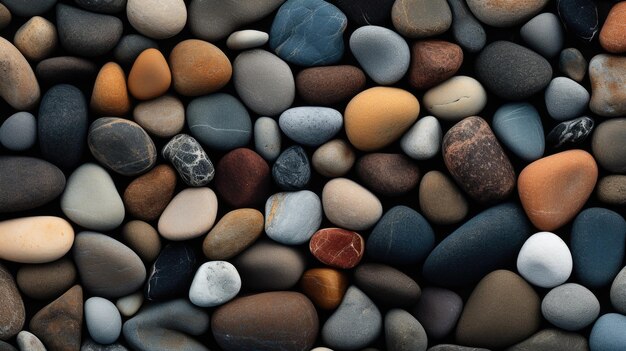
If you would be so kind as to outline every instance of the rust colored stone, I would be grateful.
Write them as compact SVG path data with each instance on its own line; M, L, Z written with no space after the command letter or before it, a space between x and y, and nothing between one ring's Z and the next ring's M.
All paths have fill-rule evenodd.
M269 194L269 190L271 186L271 176L270 169L266 161L260 156L252 150L245 148L240 148L232 151L223 156L216 166L215 187L217 192L229 205L237 208L246 207L254 207L264 203Z
M335 269L329 268L315 268L305 271L301 279L300 285L303 292L320 308L329 310L337 308L343 299L348 286L348 278L346 274Z
M396 196L404 194L416 188L419 183L420 175L419 169L416 163L408 157L402 154L372 153L364 156L357 161L356 167L356 171L365 186L371 189L373 192L387 196Z
M321 262L327 265L338 268L347 269L355 267L361 260L363 256L365 247L363 238L358 233L338 228L325 228L317 231L311 238L309 244L310 252Z
M122 117L130 111L130 100L128 95L125 75L123 70L116 62L109 62L102 67L95 81L90 104L92 110L98 114L106 116Z
M626 2L622 1L614 5L610 11L600 33L599 37L600 45L607 51L613 53L622 53L626 52Z
M176 173L172 167L168 165L159 165L147 173L137 178L130 183L124 192L123 199L126 209L132 216L145 221L151 221L158 218L171 200L177 183Z
M136 59L131 69L128 79L128 86L129 90L134 97L141 100L146 100L158 97L166 93L170 86L172 78L171 72L167 62L160 51L154 48L150 48L143 51Z
M337 66L315 67L303 69L296 77L296 86L299 96L308 103L314 105L331 105L342 102L352 97L364 89L366 82L366 77L363 71L358 67L347 65L339 65Z
M83 292L81 286L75 285L61 296L46 306L34 315L30 322L30 331L38 337L46 346L50 350L79 351L81 344L81 335L83 316Z
M197 96L211 93L220 89L230 81L232 74L232 65L228 58L219 48L212 44L205 41L194 39L190 39L181 42L176 45L170 54L169 61L171 66L175 90L180 94L188 96Z
M409 71L409 81L411 85L417 89L424 90L432 87L440 83L453 76L459 69L463 61L463 52L460 46L453 43L440 40L426 40L413 43L411 50L411 65Z

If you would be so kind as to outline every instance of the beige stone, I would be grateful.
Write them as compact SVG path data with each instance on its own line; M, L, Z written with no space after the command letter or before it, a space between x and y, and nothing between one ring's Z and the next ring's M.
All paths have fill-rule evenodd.
M382 205L378 198L368 190L354 181L344 178L336 178L325 184L322 193L322 202L325 215L332 223L342 228L352 230L365 230L370 228L379 220L382 215Z
M336 177L340 177L348 173L354 164L356 159L355 153L350 145L341 139L334 139L322 145L313 153L312 160L312 164L315 170L323 176L332 178Z
M476 79L466 76L457 76L449 79L427 91L424 96L423 103L428 110L436 117L449 121L457 121L463 118L479 114L485 106L487 102L487 94L484 88Z
M34 16L18 29L15 35L14 40L15 45L29 61L39 61L49 57L56 48L58 44L57 31L53 23L40 16Z
M158 222L158 231L164 238L175 241L192 239L200 236L208 232L212 227L216 218L218 207L217 197L211 189L204 187L198 188L189 188L182 191L175 196L164 210Z
M2 72L2 79L0 79L0 97L4 99L10 106L17 110L30 110L34 108L38 102L41 94L39 84L31 67L26 59L18 49L11 43L0 36L0 67L3 67Z
M0 222L0 259L22 263L44 263L53 261L58 259L65 255L71 248L74 240L74 231L71 225L67 221L62 218L50 216L38 216L36 217L26 217L13 219Z
M168 138L177 134L183 129L185 121L185 111L184 106L178 98L170 95L166 95L155 99L139 103L135 108L133 112L133 117L136 122L149 133L162 138Z

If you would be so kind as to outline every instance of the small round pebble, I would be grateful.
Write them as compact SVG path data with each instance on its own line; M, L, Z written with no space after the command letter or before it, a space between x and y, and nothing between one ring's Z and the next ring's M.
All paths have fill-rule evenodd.
M570 331L575 331L584 328L594 322L599 315L600 311L600 303L594 294L589 290L583 286L575 283L568 283L559 286L549 291L543 299L541 307L543 316L552 324L562 329Z
M334 139L322 145L313 153L312 160L312 165L316 172L326 177L332 178L343 176L350 171L355 162L356 158L354 151L348 143L341 139Z
M289 191L294 190L303 190L308 184L311 177L311 168L308 156L303 148L297 144L284 150L275 161L272 170L272 177L280 189Z
M544 131L539 113L532 104L524 102L519 103L511 103L505 104L498 108L493 116L492 125L495 134L502 143L518 157L528 162L541 158L544 154L545 148Z
M143 100L147 100L156 98L164 94L170 87L172 79L171 71L164 56L158 49L148 48L138 56L133 64L128 77L128 90L136 99Z
M561 121L579 117L586 111L590 99L590 95L584 87L573 80L563 77L558 77L553 79L547 87L545 93L545 102L549 115L556 120Z
M406 307L414 305L421 297L421 290L417 283L410 277L401 271L389 265L374 263L363 263L358 266L354 272L354 283L369 297L383 306L388 307Z
M85 301L84 307L85 321L89 334L94 341L100 344L110 344L116 341L121 333L122 325L121 317L119 311L113 303L106 299L98 297L91 297Z
M169 203L161 215L158 221L158 231L160 235L169 240L177 241L186 240L198 237L208 232L215 222L218 210L218 201L214 191L206 187L201 187L197 188L187 188L177 194Z
M355 168L358 177L362 180L363 184L374 192L386 196L399 196L407 193L417 187L420 177L420 172L416 163L406 156L401 154L381 153L371 153L363 156L357 162Z
M595 124L594 120L586 116L581 117L566 121L560 123L551 130L546 137L546 144L554 148L559 148L565 146L572 146L584 142L594 129Z
M107 62L100 70L96 78L93 89L90 102L90 106L93 111L100 115L109 116L123 116L127 114L131 107L129 95L127 91L126 76L121 66L114 62Z
M18 334L16 339L18 346L21 351L46 351L45 347L39 338L33 334L25 330L21 330Z
M155 99L138 103L133 110L133 120L149 133L161 138L169 138L181 132L185 124L185 108L181 101L177 98L171 95L166 95Z
M40 16L34 16L17 30L14 39L14 44L26 58L32 61L40 61L50 56L56 48L58 44L57 33L56 28L53 23Z
M542 9L550 0L529 0L520 2L516 0L507 0L492 2L493 1L468 0L467 4L474 15L482 22L490 26L501 28L508 27L523 23L527 19L531 17Z
M205 256L211 260L226 260L235 256L244 250L256 241L262 233L264 228L264 218L262 213L256 209L246 208L241 208L225 214L206 236L202 245L202 249Z
M613 53L621 53L626 52L626 35L623 33L622 26L626 18L626 5L623 3L616 3L611 9L602 27L599 37L600 45L607 51Z
M427 287L422 290L419 301L413 309L413 313L424 328L429 338L437 340L445 338L454 328L461 314L463 307L463 301L459 295L451 290L434 287Z
M559 57L559 67L560 71L570 78L580 83L584 78L587 72L587 61L579 50L575 48L567 48L562 50Z
M353 230L363 230L371 228L381 217L383 212L382 205L376 196L357 183L347 178L336 178L326 183L322 192L322 200L324 212L327 218L334 224L342 228Z
M37 139L37 122L34 116L28 112L17 112L5 120L0 127L0 144L6 148L13 151L23 151L32 147L35 143Z
M235 267L230 263L226 261L213 261L207 262L200 266L196 272L189 291L189 300L195 305L201 307L212 307L222 305L235 297L238 293L241 287L241 279Z
M396 30L405 37L412 38L420 38L434 36L446 32L452 23L452 16L450 8L445 0L399 0L394 2L391 13L392 22Z
M121 315L127 318L131 317L137 313L141 307L144 301L144 296L142 291L138 291L138 292L122 297L117 300L115 304Z
M311 146L316 147L328 141L342 129L343 125L343 117L341 113L335 109L324 107L303 106L291 108L285 111L280 115L279 122L280 128L285 135L299 144L306 146Z
M256 152L268 161L274 161L280 155L281 147L281 135L278 123L273 119L269 117L259 117L254 124L254 133L253 131L255 148Z
M386 313L384 320L384 325L386 345L388 350L409 351L407 350L422 351L426 351L428 344L428 339L424 329L417 319L407 312L400 309L393 309Z
M221 158L216 167L215 189L228 205L238 208L247 207L253 207L264 203L270 192L271 181L270 168L264 159L253 151L246 148L238 148L227 153Z
M611 286L610 293L610 300L613 306L619 313L626 314L626 268L622 268L615 278Z
M126 223L122 228L122 237L125 243L147 263L153 262L157 257L160 252L162 247L160 237L157 231L148 223L138 220L133 220Z
M400 35L389 29L384 27L368 25L359 28L352 33L349 43L352 53L368 76L377 83L381 85L390 85L399 81L405 74L408 70L410 62L410 50L408 45L404 39Z
M541 232L533 235L526 240L519 253L517 260L517 267L518 271L526 280L535 285L545 288L551 288L559 285L567 281L572 271L573 262L571 254L567 245L561 238L554 234L549 232Z
M440 40L425 40L415 42L411 47L411 64L409 72L409 83L414 87L418 89L428 89L452 77L460 69L464 56L461 47L453 43Z
M597 125L593 133L592 140L592 148L593 154L598 163L605 169L613 173L621 174L626 172L626 118L613 118L605 121Z
M460 222L467 214L469 210L469 205L463 194L452 180L442 172L434 170L425 174L420 182L419 191L419 205L421 210L425 217L433 223L445 225L454 224Z
M256 30L240 30L230 34L226 42L227 47L232 50L244 50L259 47L264 45L268 42L269 38L268 34L264 32Z
M58 297L68 290L75 283L77 276L77 272L73 262L67 259L61 259L56 261L44 264L23 266L17 271L16 280L18 287L22 293L31 298L41 300L50 300Z
M315 305L323 309L330 310L334 310L341 302L348 287L348 278L346 274L336 269L328 268L313 268L304 272L300 281L300 286L302 290L312 301Z
M336 66L327 66L307 68L300 71L296 77L296 85L299 96L308 103L314 106L320 105L327 106L342 102L352 97L365 88L366 82L366 77L363 71L359 67L348 65L338 65Z
M595 323L591 331L589 338L589 346L592 351L618 351L626 348L626 316L615 313L608 313L601 316Z
M520 34L523 40L534 50L546 57L550 58L556 56L562 50L564 39L564 35L562 27L558 17L552 13L543 13L536 16L521 27Z
M439 153L442 139L443 136L441 126L438 120L432 116L426 116L418 120L403 136L400 141L400 145L405 154L414 159L419 160L427 160L432 158Z

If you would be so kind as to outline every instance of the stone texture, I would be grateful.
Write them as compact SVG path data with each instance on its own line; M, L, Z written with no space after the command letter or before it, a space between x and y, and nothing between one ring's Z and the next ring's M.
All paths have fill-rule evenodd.
M4 5L0 5L0 30L4 29L6 27L11 23L12 17L11 13L8 8Z
M0 126L0 144L7 149L14 151L24 151L34 146L37 140L37 121L33 115L27 112L17 112L6 119Z
M495 134L504 145L517 156L527 162L533 161L541 157L545 150L545 143L544 132L539 112L529 103L521 102L523 103L510 103L503 105L495 112L492 122L493 129Z
M371 25L377 25L381 26L386 25L391 22L391 11L395 0L335 0L334 2L346 15L351 23L353 23L358 26Z
M196 188L187 188L175 195L164 210L159 218L158 225L158 231L163 238L173 241L181 241L196 238L203 235L209 231L215 222L218 210L218 201L215 192L208 187L200 187Z
M37 312L30 321L29 328L33 334L37 336L50 350L80 350L81 334L83 318L83 291L80 285L75 285L61 296Z
M124 241L144 262L149 263L153 262L157 257L161 250L161 242L160 237L156 229L149 224L145 222L137 220L133 220L126 223L122 228L122 237Z
M123 116L127 114L131 107L131 103L128 94L125 74L121 66L114 62L107 62L100 70L96 78L93 89L90 102L90 106L93 111L100 115L111 116Z
M169 138L177 134L183 129L185 122L185 108L181 101L177 98L171 95L165 95L153 100L138 103L133 111L133 119L145 130L149 133L161 138Z
M458 223L467 215L469 208L467 201L461 192L453 181L443 173L438 171L430 171L423 176L419 187L419 206L424 216L433 223L445 225Z
M557 148L576 145L584 142L594 129L595 123L593 119L584 116L567 121L565 121L560 123L551 130L546 137L546 143L553 148Z
M279 118L279 126L285 135L300 145L316 147L328 141L338 133L343 128L343 117L341 113L333 108L309 106L302 106L288 109L281 114Z
M244 250L254 242L262 234L264 226L264 222L262 213L255 209L245 208L240 208L233 211L226 213L212 229L205 238L202 245L203 252L206 257L211 260L226 260L235 256Z
M322 192L322 201L324 212L329 221L338 226L350 230L365 230L370 228L379 220L382 215L382 205L375 195L357 183L347 178L336 178L326 183Z
M313 154L311 162L315 171L323 176L332 178L343 176L350 171L355 162L356 157L354 152L348 143L341 139L334 139L320 146Z
M116 13L120 12L124 10L127 2L126 0L74 0L75 3L84 8L90 11L105 13Z
M460 296L451 290L433 287L425 287L422 291L418 302L412 310L413 314L424 328L429 338L437 340L446 337L455 327L463 309L463 302Z
M269 40L269 34L261 31L255 30L239 30L229 35L226 42L227 47L232 50L244 50L259 47L265 45Z
M391 13L392 21L395 28L402 35L409 38L420 38L434 36L446 32L451 25L452 21L452 16L450 8L445 0L399 0L394 2Z
M147 173L135 179L129 184L124 192L123 197L124 204L128 213L140 220L149 221L157 219L161 214L174 195L174 191L176 186L176 174L173 168L167 165L159 165Z
M534 334L527 339L517 344L506 349L506 351L588 351L589 349L588 343L586 338L579 334L563 331L556 329L544 329Z
M486 45L486 34L485 30L479 21L474 17L472 13L468 8L466 2L462 0L448 0L448 3L451 9L453 18L452 25L452 34L458 44L471 53L475 53L481 50Z
M583 286L575 283L567 283L550 290L543 299L541 307L544 318L554 325L562 329L570 331L575 331L584 328L594 322L600 313L600 303L594 294L589 290Z
M520 250L517 260L517 270L521 276L525 278L531 284L544 288L553 288L566 282L569 278L572 271L573 264L570 250L566 243L557 235L549 232L539 232L528 238Z
M134 293L120 298L116 300L116 306L120 312L121 315L125 317L131 317L135 315L139 310L142 306L144 300L143 291L139 291Z
M74 232L70 224L64 218L49 216L36 216L32 217L24 217L6 220L0 222L0 240L3 244L0 248L0 259L21 263L47 263L58 259L65 255L71 248L74 240Z
M592 137L592 151L596 160L604 169L614 173L622 174L626 173L626 118L615 118L603 122L598 125L595 130Z
M320 105L327 106L342 102L352 97L364 89L366 82L366 77L363 71L356 66L344 65L330 66L307 68L300 71L295 78L295 82L298 94L303 100L312 105Z
M595 2L588 0L559 0L557 3L557 11L567 31L571 33L576 38L584 42L591 42L594 38L598 30L599 21L598 16L598 10Z
M447 121L457 121L469 116L474 116L480 113L487 103L487 94L484 88L476 79L466 76L455 76L428 90L424 95L423 102L426 108L435 116Z
M616 3L611 9L603 25L599 35L599 40L602 47L607 51L613 53L622 53L626 51L626 35L621 28L626 19L626 3Z
M278 123L273 118L267 117L260 117L255 121L253 134L255 149L258 154L268 161L274 161L279 156L281 149L281 140L282 138L280 129Z
M543 13L534 17L520 28L520 34L523 40L528 44L530 48L536 51L545 57L551 58L559 54L563 46L564 38L564 32L562 28L561 23L558 17L552 13Z
M309 249L312 255L321 262L332 267L344 269L349 269L358 265L364 253L365 247L365 242L362 236L355 232L350 231L338 228L326 228L318 231L312 236L309 242Z
M623 314L626 313L626 268L622 268L613 281L610 290L610 300L612 305L616 311Z
M182 31L187 21L187 10L184 0L174 0L163 3L159 0L127 0L126 13L129 22L137 31L146 36L156 39L166 39L172 37Z
M395 32L389 29L384 27L368 25L359 28L352 33L349 43L352 54L369 77L375 82L380 85L390 85L396 83L405 75L409 68L410 62L410 49L404 38Z
M89 60L77 57L69 56L60 56L46 59L38 63L36 67L36 74L42 83L51 84L59 84L63 83L72 84L78 84L87 82L91 85L98 72L98 66Z
M40 15L46 12L52 8L58 0L45 0L39 1L35 3L27 2L22 1L24 0L7 0L3 1L4 5L14 14L21 17L31 17L35 15Z
M563 77L558 77L553 79L547 87L545 93L545 101L548 114L554 119L561 121L579 117L586 111L589 102L590 96L586 89L581 85L571 79Z
M42 342L33 334L24 330L17 334L17 342L18 346L21 350L36 351L45 351L46 349Z
M22 266L17 272L16 280L19 287L20 291L30 298L41 300L49 300L57 298L74 285L77 277L77 271L72 261L66 258L64 258L56 261L44 264Z
M40 16L34 16L18 29L14 38L14 44L27 59L33 61L39 61L50 56L57 46L58 42L56 28L53 23Z
M314 268L305 271L300 280L300 287L303 293L307 295L317 307L327 310L333 310L340 304L348 287L348 277L344 272L330 268Z
M293 192L282 192L270 196L265 204L265 233L273 240L286 245L298 245L307 242L311 237L319 228L322 222L322 205L318 196L311 191L307 190Z
M162 149L162 156L167 160L173 164L185 184L196 187L204 186L211 182L215 174L214 166L206 153L198 142L192 137L186 134L178 134L171 139Z
M84 313L85 323L90 336L96 342L100 344L106 345L114 343L120 337L122 326L122 321L120 313L114 304L110 301L106 299L98 297L91 297L85 301L84 308Z
M197 96L212 93L217 91L227 84L230 80L232 75L232 66L227 56L219 48L212 44L205 41L194 39L189 39L180 42L173 48L170 54L169 61L172 71L172 75L174 88L179 94L187 96Z
M375 263L363 263L358 266L354 272L354 283L366 294L380 305L386 307L407 307L415 304L421 297L421 290L417 283L410 277L394 267L387 265Z
M231 300L238 294L241 287L241 279L235 267L230 263L226 261L210 261L201 265L196 272L189 290L189 299L195 305L201 307L212 307L221 305Z
M415 42L411 47L411 65L409 71L409 83L417 89L428 89L440 83L453 76L459 69L463 61L463 52L460 46L453 43L440 40L425 40Z
M143 289L145 298L150 301L169 300L180 297L188 296L190 286L197 268L198 260L196 252L192 246L184 242L175 242L167 245L162 249L154 263L152 265L148 275L147 281Z
M580 83L584 78L587 72L587 61L579 50L575 48L568 48L561 51L559 58L559 67L560 71L570 78Z
M6 101L9 105L15 109L22 110L29 110L35 107L38 102L41 94L38 82L32 69L26 59L14 45L4 38L0 38L0 63L4 66L8 67L0 85L0 97Z
M624 331L626 328L626 316L615 313L607 313L599 318L593 326L589 339L589 345L591 350L618 350L624 348L626 345L626 337Z
M623 116L626 112L626 58L613 55L600 54L593 57L589 64L589 75L591 82L591 91L592 93L589 107L592 112L601 116L610 117Z
M71 54L88 57L95 57L105 54L114 48L122 36L123 28L123 24L121 20L114 16L94 13L63 4L56 5L56 22L61 46Z
M311 178L311 169L309 159L304 149L298 145L294 145L284 150L275 161L272 167L272 177L277 186L283 190L291 191L304 189L308 184Z
M476 0L468 0L467 3L474 15L482 22L490 26L497 27L508 27L520 24L531 17L542 9L547 4L549 0L527 0L523 1L509 0L490 0L486 1Z
M0 323L2 326L0 329L0 339L5 340L9 339L16 335L23 328L25 321L25 307L12 275L5 267L6 266L0 264L0 293L3 297L0 303Z
M425 331L420 322L409 313L400 309L394 309L387 312L384 321L384 326L386 345L388 350L395 350L402 351L407 350L426 351L428 344L428 339Z
M238 208L247 207L253 207L263 203L269 194L268 192L271 184L270 171L269 167L265 160L253 151L246 148L238 148L224 155L217 164L216 171L215 186L218 193L226 202L230 206Z
M419 182L420 174L418 166L412 160L405 156L400 154L376 153L371 153L362 157L357 161L355 169L357 174L365 186L366 186L376 193L387 196L397 196L405 194L416 188Z
M434 116L425 116L417 121L402 137L400 141L401 150L410 157L417 160L427 160L432 158L437 155L440 151L443 134L439 121Z
M626 175L609 175L611 176L606 176L600 179L597 186L597 190L596 190L598 199L603 202L612 205L616 205L618 206L626 204Z
M134 97L140 100L147 100L156 98L167 92L170 86L172 78L171 72L166 60L159 50L153 48L149 48L145 50L135 59L128 77L128 90Z

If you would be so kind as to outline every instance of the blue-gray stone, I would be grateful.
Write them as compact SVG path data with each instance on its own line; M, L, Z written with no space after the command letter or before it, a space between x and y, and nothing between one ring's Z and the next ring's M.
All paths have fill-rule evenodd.
M613 306L619 313L626 314L626 267L624 267L619 273L614 280L611 286L610 293L610 299Z
M3 0L2 2L10 11L12 15L24 17L32 17L36 15L42 15L53 7L57 2L57 0L39 0L35 1L21 0Z
M323 218L321 201L317 195L313 192L308 190L293 192L284 192L275 194L269 197L265 205L265 232L271 239L285 245L298 245L309 241L311 237L320 227Z
M280 155L281 147L281 132L278 123L273 119L269 117L260 117L255 121L254 128L254 139L256 152L268 161L274 161Z
M349 46L354 56L368 76L377 83L383 85L390 85L395 83L401 79L406 73L409 67L410 61L410 50L408 45L404 39L397 33L385 27L375 26L370 25L361 27L354 31L350 38Z
M425 331L421 324L409 313L400 309L392 309L385 316L384 322L385 338L387 350L394 350L403 351L407 350L422 351L426 351L428 344L428 339Z
M272 168L272 175L275 183L283 190L300 190L305 188L309 182L311 175L311 170L310 163L305 151L301 146L296 145L290 147L283 151L275 162Z
M153 264L148 276L144 292L146 298L151 301L158 300L165 300L183 296L187 296L196 269L197 263L196 253L190 245L180 242L169 244L163 248L159 255Z
M490 208L480 213L462 225L435 247L426 260L423 267L423 275L433 284L447 287L467 285L478 281L487 274L497 269L502 268L515 259L522 246L533 230L523 210L517 203L504 203Z
M587 116L583 116L572 120L561 122L550 131L546 137L546 143L551 147L556 149L566 146L570 146L578 144L584 141L592 133L594 126L594 120Z
M62 47L72 54L88 57L93 57L102 55L110 51L116 46L122 35L123 29L123 23L119 18L109 15L94 13L63 4L58 4L56 10L56 16L59 40Z
M501 106L494 114L492 125L495 134L502 143L517 156L526 161L533 161L543 156L545 147L544 134L540 116L536 109L530 103L523 103L511 103Z
M591 42L598 31L598 11L595 2L592 0L557 0L557 11L567 31L583 41Z
M13 151L23 151L29 149L35 144L37 137L37 122L34 116L28 112L18 112L7 118L0 128L0 143L6 148Z
M603 208L588 208L580 213L574 220L571 235L571 249L574 266L574 272L580 282L588 288L599 288L611 283L622 267L626 242L626 222L619 213Z
M62 84L53 87L44 94L40 105L38 119L38 134L39 144L43 157L53 163L63 168L72 168L78 165L83 154L88 127L87 104L83 93L74 86Z
M534 50L546 57L553 57L557 55L563 47L564 35L562 27L558 17L552 13L543 13L534 17L521 27L520 34L523 40Z
M278 10L271 27L269 44L272 50L280 57L288 62L304 66L329 65L337 62L341 59L344 50L343 33L347 25L347 18L337 7L323 0L288 0Z
M184 134L178 134L167 143L162 150L162 156L173 164L178 173L186 184L194 187L204 186L211 182L215 174L215 169L210 159L199 143L191 136Z
M188 104L186 112L186 119L192 135L201 143L207 146L211 149L226 151L245 146L249 143L252 133L252 123L249 115L243 104L236 98L228 94L222 93L219 93L197 98L193 100Z
M85 321L89 334L95 342L102 344L110 344L116 341L120 335L122 327L122 321L120 313L115 305L110 301L106 299L98 297L91 297L85 301L84 308L84 315Z
M376 225L367 240L366 247L366 252L370 258L376 261L392 264L416 264L424 260L434 246L435 241L435 237L433 229L423 216L411 208L404 206L395 206L385 213Z
M579 117L586 111L590 98L590 94L583 86L571 79L564 77L557 77L552 80L545 91L545 101L548 112L551 117L556 120L561 121Z
M455 41L464 49L471 53L475 53L481 50L486 45L486 33L481 23L476 19L468 8L464 0L448 0L452 13L453 18L452 25L452 30Z
M291 139L300 144L308 146L318 146L329 140L339 132L343 125L343 118L341 113L335 109L324 107L318 107L304 106L289 109L282 113L279 119L279 125L281 130Z
M599 318L594 325L589 338L589 344L591 351L621 351L626 350L626 316L615 313L608 313Z
M542 301L541 308L544 318L554 325L562 329L570 331L575 331L584 328L594 322L600 313L600 303L594 294L588 289L581 285L574 283L567 283L554 288L548 292Z
M116 61L122 66L129 67L134 63L136 58L145 50L149 48L153 48L158 49L158 45L156 41L138 34L129 34L122 37L114 49L113 54Z

